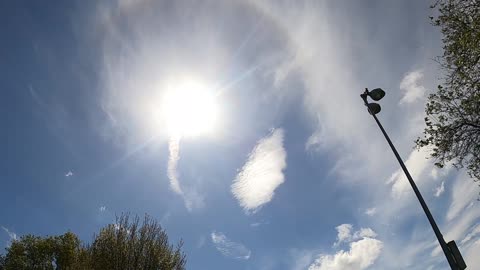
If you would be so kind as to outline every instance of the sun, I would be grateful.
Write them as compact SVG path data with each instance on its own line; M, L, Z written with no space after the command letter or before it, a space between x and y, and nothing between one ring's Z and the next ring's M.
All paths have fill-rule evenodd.
M194 137L207 134L213 132L218 118L218 107L215 95L212 88L207 87L207 85L198 80L184 79L168 87L163 99L162 107L166 125L170 136L181 137Z

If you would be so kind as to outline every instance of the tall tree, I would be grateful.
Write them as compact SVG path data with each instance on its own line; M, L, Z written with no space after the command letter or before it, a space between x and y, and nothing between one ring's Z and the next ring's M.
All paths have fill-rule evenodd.
M438 90L429 96L426 106L426 112L424 137L416 140L417 147L423 147L427 146L433 149L431 156L436 159L436 165L442 167L450 161L457 168L466 167L469 174L475 181L480 181L480 0L439 0L431 7L438 10L438 17L431 17L434 25L440 27L443 37L443 55L438 58L444 72L443 84L438 86Z

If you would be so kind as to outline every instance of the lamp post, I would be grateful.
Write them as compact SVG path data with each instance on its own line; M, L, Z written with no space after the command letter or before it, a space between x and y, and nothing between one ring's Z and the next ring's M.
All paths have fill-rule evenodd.
M367 99L369 97L375 101L378 101L385 96L385 92L379 88L369 91L367 87L364 93L360 95L368 109L368 111L373 117L378 125L404 172L414 192L422 207L433 230L443 251L452 270L461 270L466 269L466 265L457 246L454 241L446 243L430 211L409 172L385 130L376 116L381 110L379 103L369 103Z

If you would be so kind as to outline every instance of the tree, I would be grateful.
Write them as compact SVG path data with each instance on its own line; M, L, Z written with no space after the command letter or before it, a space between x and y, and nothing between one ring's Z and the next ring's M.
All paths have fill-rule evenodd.
M21 237L20 240L14 240L7 249L7 253L5 257L4 269L9 270L36 269L40 270L55 269L73 269L73 268L77 261L77 255L82 247L80 245L80 241L77 236L70 232L68 232L60 236L42 238L42 237L31 235L26 235Z
M0 270L4 270L5 268L5 256L2 254L0 254Z
M185 254L181 251L182 241L175 247L168 244L168 236L158 223L146 215L143 222L140 227L138 215L131 221L128 215L123 215L116 219L116 224L111 224L102 229L93 242L89 249L91 256L91 269L99 270L106 269L128 269L132 270L137 269L144 269L148 270L163 269L181 270L185 269L186 259Z
M167 234L156 221L146 215L140 227L138 215L130 221L129 215L121 215L114 224L110 224L101 229L100 233L95 236L91 245L82 245L80 240L75 234L68 232L59 236L42 237L31 235L22 236L19 240L14 240L6 250L6 256L0 255L0 270L47 270L51 269L64 270L93 270L114 269L177 270L185 270L186 256L181 250L182 241L175 247L169 244Z
M443 37L443 55L439 57L439 62L445 73L443 84L438 86L438 90L429 96L426 106L426 112L424 137L416 140L417 147L432 147L431 156L436 159L436 165L441 167L450 162L457 168L466 167L469 174L475 181L480 181L480 34L480 0L439 0L431 8L438 8L438 17L431 18L434 25L440 27Z

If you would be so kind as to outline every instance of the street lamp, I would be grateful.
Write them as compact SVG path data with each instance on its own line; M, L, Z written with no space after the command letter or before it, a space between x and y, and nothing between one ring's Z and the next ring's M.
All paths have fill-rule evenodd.
M375 101L378 101L384 97L385 93L380 87L370 91L366 88L364 93L360 95L368 109L368 111L373 117L381 130L392 150L405 174L421 205L436 236L441 247L452 270L461 270L466 269L466 265L455 242L453 241L446 243L430 211L404 163L393 144L380 122L376 116L381 110L379 103L369 103L366 97L369 97Z

